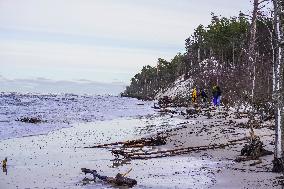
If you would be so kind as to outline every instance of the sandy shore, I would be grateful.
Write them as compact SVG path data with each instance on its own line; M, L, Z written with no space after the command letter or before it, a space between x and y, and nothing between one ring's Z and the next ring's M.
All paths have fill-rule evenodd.
M214 184L209 188L261 188L265 189L270 188L281 188L283 187L278 185L278 178L282 174L271 173L272 165L273 155L264 156L260 158L262 163L252 166L249 165L257 161L254 160L237 163L234 161L240 154L242 148L247 141L242 141L237 145L228 146L223 149L213 149L190 153L191 156L217 162L226 162L224 167L220 167L219 169L209 169L214 176ZM221 108L218 110L210 110L210 118L201 115L196 118L191 118L191 120L195 120L196 122L188 125L183 129L171 132L167 144L167 148L171 149L196 146L200 146L216 144L225 144L233 140L240 139L249 135L249 128L241 128L247 124L248 118L243 118L237 119L233 111L227 110ZM273 123L267 122L261 124L259 129L254 129L257 136L260 136L261 140L264 144L266 150L273 151L274 145L273 146L274 136Z
M205 188L212 185L212 176L206 171L199 172L204 165L215 167L215 162L200 159L189 156L146 160L145 161L135 160L121 164L116 162L108 149L85 149L82 147L98 144L135 139L162 130L162 128L169 128L173 127L186 120L169 116L154 116L143 118L123 118L107 121L74 125L73 127L50 132L46 135L33 136L27 137L4 140L0 142L0 159L8 158L8 170L7 175L1 171L0 182L0 188L8 189L13 188L103 188L112 187L100 182L84 186L82 181L86 176L79 170L84 167L95 169L103 175L112 176L120 172L125 172L131 168L134 170L128 176L137 179L138 185L134 188Z
M133 188L260 188L281 188L277 183L277 178L280 174L271 173L273 155L262 157L262 163L255 166L249 166L253 161L238 163L232 161L239 155L244 142L222 149L199 151L177 156L144 160L135 160L123 162L116 162L108 149L85 149L81 147L97 144L107 143L139 138L146 135L152 135L157 132L174 128L171 132L167 132L168 136L166 145L155 147L146 150L164 150L213 144L222 144L228 141L241 138L248 135L249 130L238 126L242 122L246 122L246 118L236 119L233 114L221 115L226 111L221 109L220 111L211 110L210 118L201 115L197 117L188 119L180 115L168 116L154 116L139 118L124 118L93 123L79 124L72 127L50 132L46 135L34 136L4 140L0 142L0 159L8 158L8 170L7 175L1 171L0 178L0 188L112 188L100 182L83 185L82 180L85 176L81 173L80 168L84 167L98 170L102 175L113 176L119 172L125 172L132 167L129 177L137 179L138 185ZM258 136L267 135L261 138L267 149L273 151L272 138L273 130L266 126L260 129L254 129Z

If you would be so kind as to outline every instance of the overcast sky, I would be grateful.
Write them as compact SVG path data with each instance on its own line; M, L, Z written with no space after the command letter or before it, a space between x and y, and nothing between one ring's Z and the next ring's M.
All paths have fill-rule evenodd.
M241 11L248 13L251 7L250 0L0 0L0 77L7 79L31 79L42 78L54 80L76 81L82 79L99 82L119 82L128 83L133 75L141 69L143 65L155 65L159 57L170 60L176 53L184 51L184 40L192 33L194 28L201 23L205 25L210 22L211 12L225 16L236 16Z

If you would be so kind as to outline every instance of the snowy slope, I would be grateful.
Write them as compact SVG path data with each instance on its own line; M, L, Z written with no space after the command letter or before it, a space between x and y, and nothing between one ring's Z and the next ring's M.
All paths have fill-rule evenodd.
M159 99L163 97L164 96L168 96L172 98L179 97L186 97L190 95L191 91L190 91L193 85L193 82L191 78L190 78L186 80L184 79L184 75L183 75L179 77L173 84L169 86L166 90L160 91L158 93L155 97L155 99Z
M173 98L177 97L182 98L190 96L192 90L194 85L194 80L191 76L190 78L185 80L183 75L182 75L172 84L167 88L164 90L159 91L155 97L155 99L159 99L163 97L164 96L168 96L172 98ZM203 61L199 63L199 68L202 72L204 76L202 79L204 80L208 80L209 79L213 76L218 75L218 71L221 67L221 66L217 60L213 57L211 57L211 58L203 60Z

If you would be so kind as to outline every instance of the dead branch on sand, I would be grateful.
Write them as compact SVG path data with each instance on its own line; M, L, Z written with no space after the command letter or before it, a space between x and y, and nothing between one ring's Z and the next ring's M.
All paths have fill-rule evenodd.
M96 170L93 170L85 168L81 168L82 172L86 174L91 174L93 175L93 179L84 178L83 181L86 182L93 181L95 182L97 178L109 184L117 186L123 186L132 187L137 184L137 181L134 179L130 179L132 178L125 177L132 169L123 174L118 173L115 177L102 176L99 174L98 174Z

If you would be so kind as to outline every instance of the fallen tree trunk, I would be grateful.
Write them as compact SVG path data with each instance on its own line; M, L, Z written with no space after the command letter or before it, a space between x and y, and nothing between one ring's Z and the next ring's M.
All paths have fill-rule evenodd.
M249 139L247 137L243 137L245 138L234 140L228 141L228 143L224 144L216 144L204 146L191 147L179 148L175 149L158 151L150 152L136 152L126 151L123 149L114 149L113 148L112 153L116 155L121 155L125 158L134 159L143 159L158 158L163 157L174 156L182 154L186 154L194 151L198 151L211 149L224 148L227 146L239 144L239 142Z
M122 145L122 148L140 147L147 146L158 146L166 144L166 137L158 135L159 136L148 138L143 138L135 140L127 141L123 142L119 142L104 144L97 145L89 147L83 147L86 148L106 148L116 146L118 145Z

